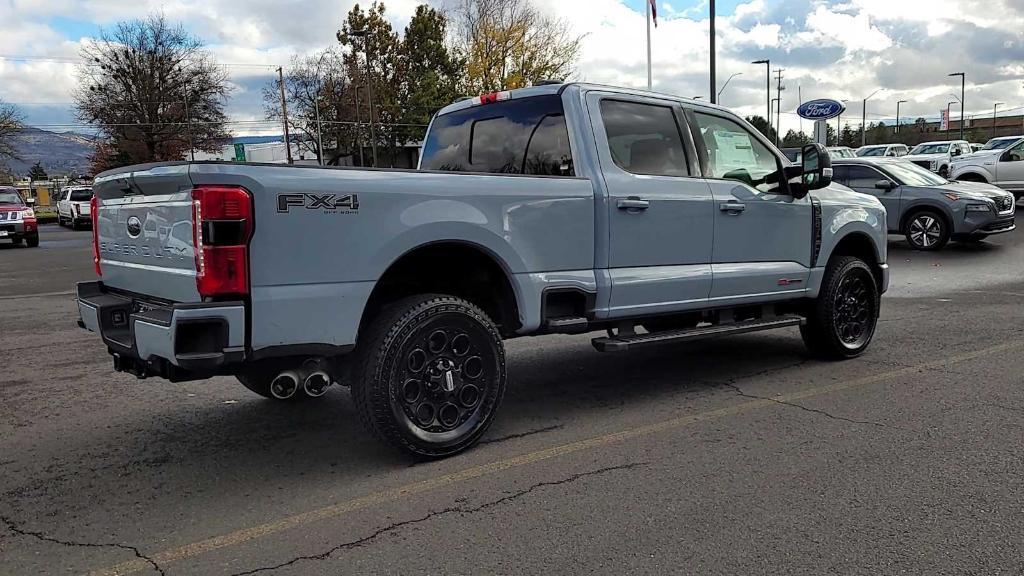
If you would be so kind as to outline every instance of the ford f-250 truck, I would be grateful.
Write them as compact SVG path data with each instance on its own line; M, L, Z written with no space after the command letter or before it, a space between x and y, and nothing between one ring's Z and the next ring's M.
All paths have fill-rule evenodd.
M101 280L78 285L80 325L101 335L119 371L180 381L230 374L255 393L280 400L321 396L332 383L347 384L366 428L388 443L420 457L448 456L472 446L492 423L507 381L502 339L531 335L607 331L592 342L599 351L619 351L643 345L798 326L810 350L831 358L854 358L869 346L887 284L885 210L877 199L832 184L828 152L816 145L805 147L802 166L793 165L748 123L721 107L654 93L583 84L565 84L488 94L449 105L437 114L428 131L419 170L378 170L203 162L142 165L107 172L95 179L95 269Z

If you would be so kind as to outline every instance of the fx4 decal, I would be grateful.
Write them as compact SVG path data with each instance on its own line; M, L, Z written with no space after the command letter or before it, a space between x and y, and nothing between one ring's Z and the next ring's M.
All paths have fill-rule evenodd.
M292 194L278 194L277 213L289 213L292 209L319 210L325 213L334 213L349 214L356 213L360 207L357 194L346 195L301 193Z

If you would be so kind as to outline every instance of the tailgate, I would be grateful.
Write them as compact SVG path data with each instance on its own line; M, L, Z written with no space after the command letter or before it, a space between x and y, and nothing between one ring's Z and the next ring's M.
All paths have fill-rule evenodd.
M97 229L103 285L117 289L177 302L201 302L196 283L196 267L192 219L191 181L187 163L136 168L131 171L103 174L93 185L98 204Z

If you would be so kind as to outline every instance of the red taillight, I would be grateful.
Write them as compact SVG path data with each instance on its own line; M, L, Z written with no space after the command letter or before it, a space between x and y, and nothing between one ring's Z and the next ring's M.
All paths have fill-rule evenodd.
M94 195L90 201L90 215L92 227L94 270L98 276L102 276L99 242L98 207L98 198Z
M192 190L193 206L193 235L195 250L197 288L202 297L244 295L249 293L248 272L248 244L252 231L252 203L250 194L242 188L223 186L202 186Z

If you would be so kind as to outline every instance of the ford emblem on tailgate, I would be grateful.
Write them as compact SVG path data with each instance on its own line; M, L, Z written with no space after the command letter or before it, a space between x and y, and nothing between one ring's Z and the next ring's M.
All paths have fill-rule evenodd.
M127 229L128 235L132 238L137 238L141 234L142 230L142 223L140 219L135 216L130 216L127 221Z
M830 99L819 99L803 103L797 110L797 114L804 119L815 120L827 120L836 117L845 111L845 105L841 102Z

